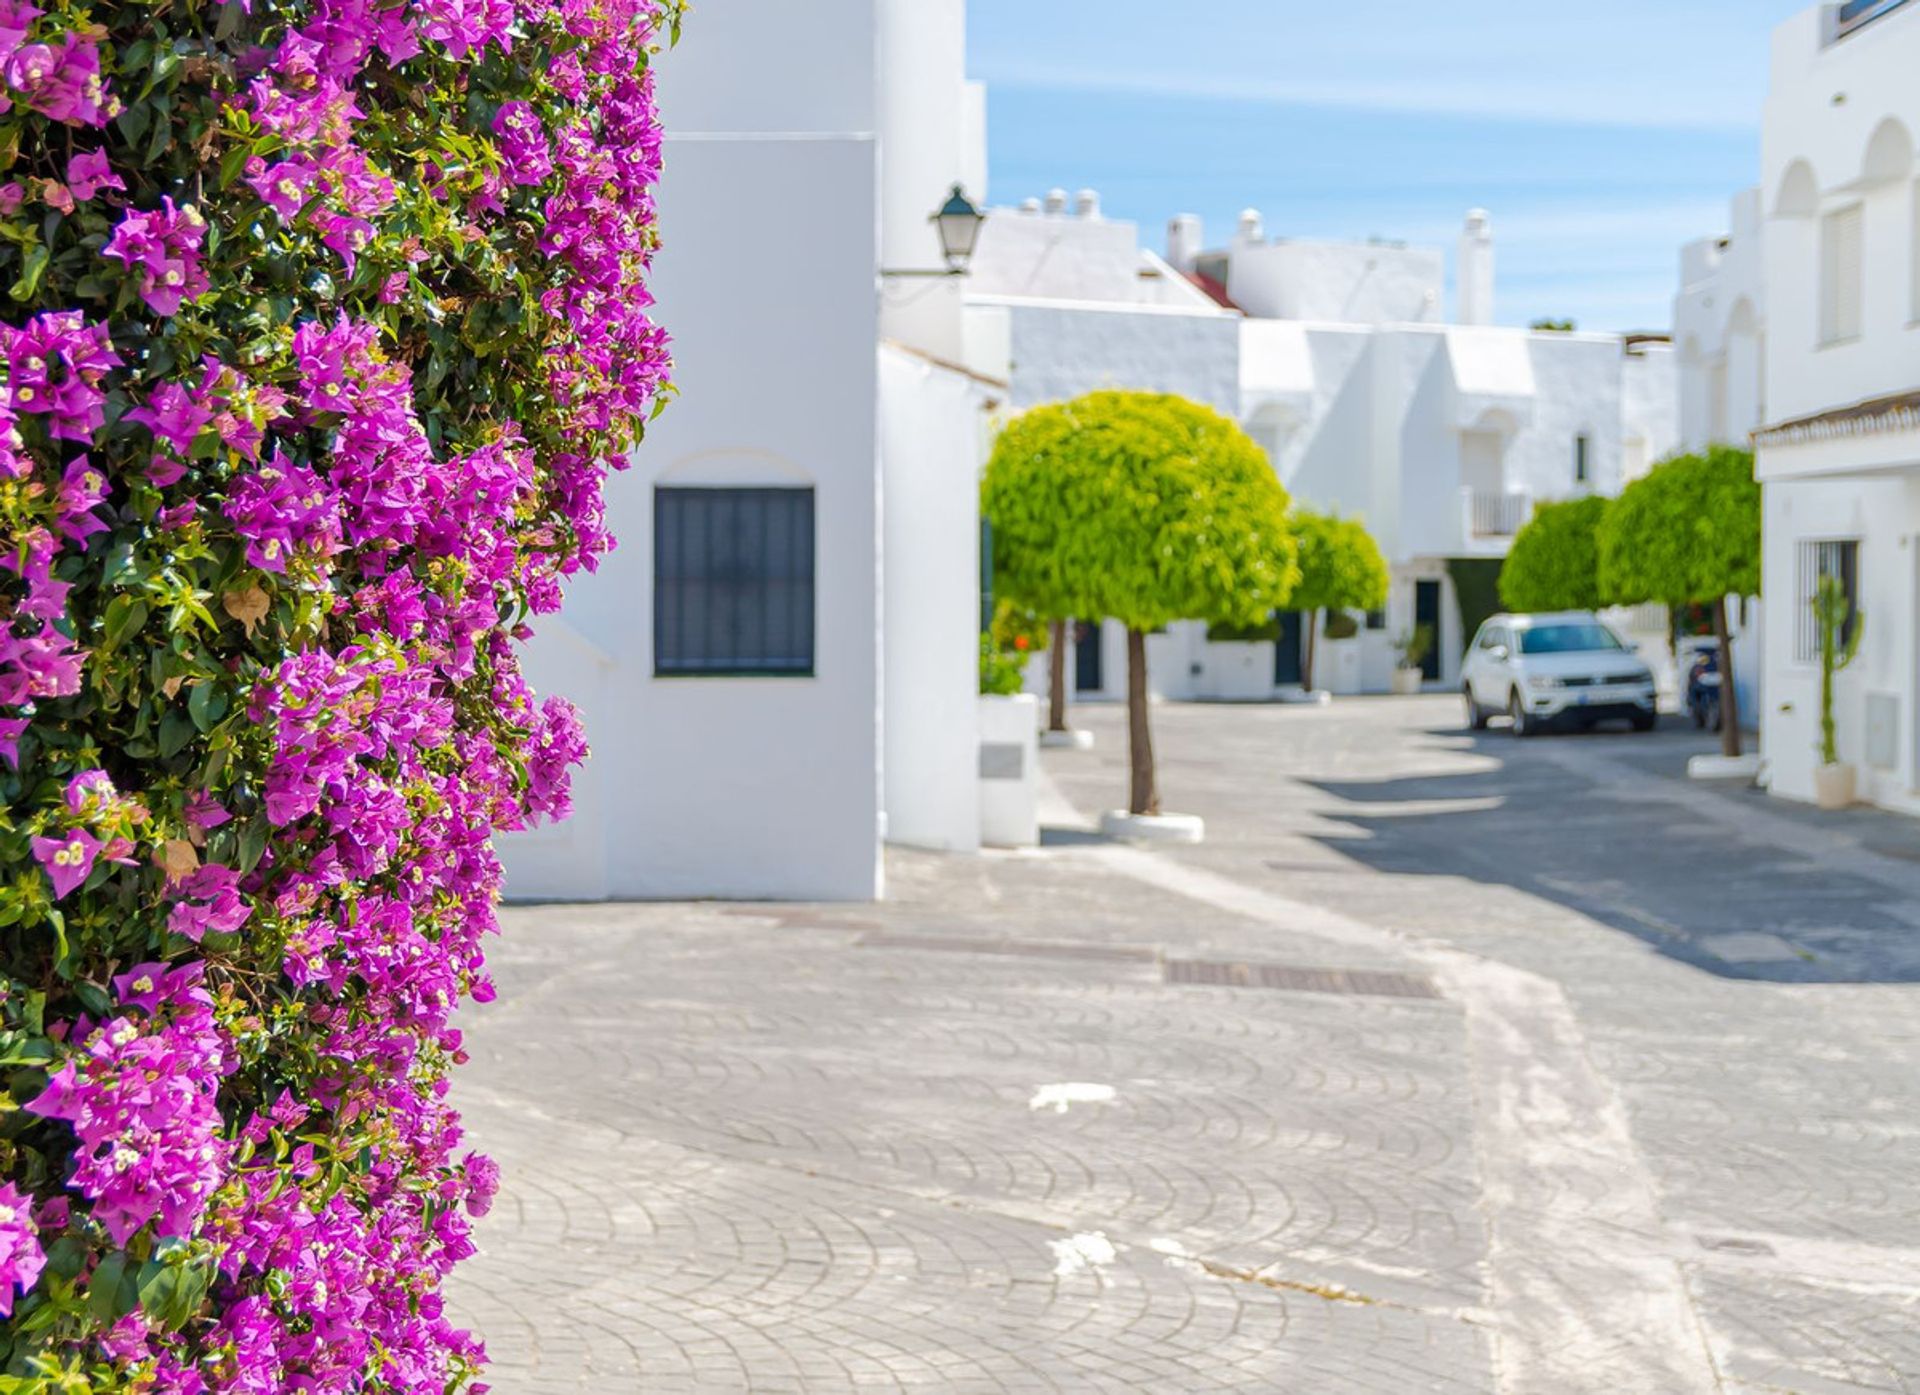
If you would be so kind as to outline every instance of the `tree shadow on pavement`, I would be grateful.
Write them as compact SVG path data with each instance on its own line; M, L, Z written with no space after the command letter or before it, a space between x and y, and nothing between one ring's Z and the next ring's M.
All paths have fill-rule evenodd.
M1724 978L1781 983L1899 983L1920 981L1920 903L1896 880L1878 880L1815 852L1819 840L1797 849L1676 803L1649 797L1639 768L1657 780L1678 747L1670 738L1624 738L1608 754L1635 768L1616 779L1597 778L1534 748L1544 742L1583 738L1545 737L1522 743L1502 731L1470 733L1456 729L1431 734L1497 763L1485 771L1376 780L1307 782L1347 805L1331 817L1358 835L1321 834L1317 841L1385 874L1461 877L1484 885L1511 887L1638 938L1664 955ZM1871 853L1909 845L1906 829L1885 823L1898 817L1875 813L1842 825L1818 825ZM1763 795L1727 792L1713 797L1760 800L1771 814L1780 806ZM1588 738L1604 747L1608 732Z

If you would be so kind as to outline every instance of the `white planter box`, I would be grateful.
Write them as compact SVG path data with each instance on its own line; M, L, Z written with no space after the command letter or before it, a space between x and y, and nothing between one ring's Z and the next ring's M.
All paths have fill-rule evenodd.
M1392 692L1397 695L1405 696L1418 695L1423 691L1424 681L1424 672L1417 668L1395 668L1392 677Z
M979 697L981 842L987 846L1005 848L1035 847L1039 842L1037 802L1039 699L1029 693L1012 696L984 696Z

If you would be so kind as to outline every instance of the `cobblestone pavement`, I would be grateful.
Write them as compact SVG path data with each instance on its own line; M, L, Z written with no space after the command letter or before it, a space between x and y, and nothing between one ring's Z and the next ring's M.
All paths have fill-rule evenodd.
M1113 848L1079 830L1125 790L1120 713L1087 710L1095 752L1048 754L1056 831L1038 854L889 857L892 898L880 907L678 906L517 908L494 955L501 1001L469 1013L462 1107L507 1182L453 1301L490 1342L497 1392L1183 1391L1613 1393L1920 1391L1920 828L1868 812L1828 818L1674 777L1697 742L1682 732L1521 741L1463 733L1450 703L1379 699L1319 709L1167 706L1156 713L1168 804L1209 818L1209 843L1174 853Z

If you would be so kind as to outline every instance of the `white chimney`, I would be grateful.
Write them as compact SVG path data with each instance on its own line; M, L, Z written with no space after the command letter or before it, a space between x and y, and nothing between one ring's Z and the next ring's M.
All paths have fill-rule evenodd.
M1456 273L1457 305L1457 322L1463 325L1490 325L1494 322L1495 257L1490 214L1485 210L1476 208L1469 213L1459 243Z
M1055 188L1048 191L1044 199L1043 210L1047 215L1062 216L1066 214L1068 206L1068 196L1066 190L1059 188Z
M1074 204L1076 216L1089 220L1099 220L1101 216L1100 197L1097 191L1089 188L1082 188L1075 196Z
M1202 219L1196 214L1184 213L1169 219L1166 244L1168 262L1182 273L1191 273L1195 268L1198 256L1204 248L1204 229Z
M1019 207L1019 212L1026 215L1039 215L1042 210L1041 200L1037 197L1028 197L1022 201Z
M1239 240L1243 243L1255 245L1261 244L1265 240L1263 219L1259 210L1250 208L1243 211L1239 217L1238 230Z

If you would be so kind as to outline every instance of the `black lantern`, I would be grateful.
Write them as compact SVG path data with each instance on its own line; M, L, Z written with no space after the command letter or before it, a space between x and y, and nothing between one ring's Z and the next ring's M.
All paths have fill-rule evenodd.
M974 253L980 231L986 216L966 195L961 185L955 184L948 199L930 219L936 225L943 255L949 269L954 274L963 274Z

